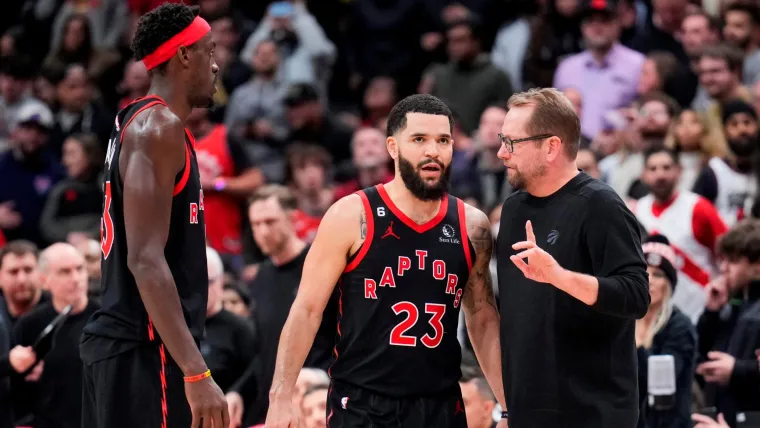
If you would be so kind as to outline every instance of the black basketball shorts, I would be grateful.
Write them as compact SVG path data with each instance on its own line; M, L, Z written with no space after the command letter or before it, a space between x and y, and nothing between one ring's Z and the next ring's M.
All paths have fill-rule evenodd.
M83 357L84 365L83 369L82 428L189 428L192 421L192 415L185 396L183 374L162 344L155 342L138 345L134 348L110 357L92 361Z
M327 428L467 428L466 414L460 390L458 385L447 394L432 396L395 398L377 394L361 388L333 381L329 390L327 404Z

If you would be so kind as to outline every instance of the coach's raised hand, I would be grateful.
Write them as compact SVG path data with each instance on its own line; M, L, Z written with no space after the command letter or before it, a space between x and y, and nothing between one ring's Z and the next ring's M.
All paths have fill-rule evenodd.
M558 281L563 271L562 267L558 263L552 256L537 245L531 222L529 219L526 223L526 230L527 240L516 243L511 246L515 250L524 250L517 254L510 257L511 261L522 271L526 278L539 282L554 284ZM528 259L527 264L523 259Z
M230 425L228 406L223 393L212 377L209 376L197 381L185 381L185 392L192 414L192 428L202 427L203 428L228 428Z

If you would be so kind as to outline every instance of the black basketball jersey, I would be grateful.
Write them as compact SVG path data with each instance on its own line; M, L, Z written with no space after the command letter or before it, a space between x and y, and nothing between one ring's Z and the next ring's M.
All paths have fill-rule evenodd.
M142 301L134 278L127 265L127 242L124 223L123 185L119 170L119 159L123 132L138 113L157 105L167 105L159 97L149 96L134 101L118 113L111 136L106 157L103 183L104 195L103 213L101 221L101 250L102 254L101 307L92 317L84 331L95 335L132 341L145 341L158 339L156 333ZM201 188L192 135L186 130L185 165L176 177L171 212L170 228L164 254L177 288L185 320L193 336L199 341L203 335L208 295L208 277L206 259L203 193ZM142 208L150 211L150 205Z
M366 239L359 251L349 259L345 270L336 286L339 299L338 328L335 352L336 359L329 372L333 379L393 397L428 395L446 392L457 384L460 378L461 351L457 333L460 306L475 254L466 232L463 201L447 195L443 198L437 215L425 224L416 224L394 205L383 186L379 185L358 192L363 202L367 223Z

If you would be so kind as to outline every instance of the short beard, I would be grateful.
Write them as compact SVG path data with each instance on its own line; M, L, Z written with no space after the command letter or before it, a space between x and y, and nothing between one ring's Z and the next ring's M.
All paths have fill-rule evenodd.
M448 191L449 187L450 168L445 168L443 164L437 161L431 160L424 161L418 164L417 169L430 163L436 163L441 169L441 174L438 182L431 186L426 183L415 169L413 165L408 161L399 153L398 161L399 163L399 169L402 180L409 191L419 200L426 201L440 200Z
M517 170L512 168L514 174L510 177L507 171L507 180L514 190L524 190L527 185L527 181L526 176ZM530 175L530 179L546 175L547 169L546 165L541 165L536 167L534 171Z

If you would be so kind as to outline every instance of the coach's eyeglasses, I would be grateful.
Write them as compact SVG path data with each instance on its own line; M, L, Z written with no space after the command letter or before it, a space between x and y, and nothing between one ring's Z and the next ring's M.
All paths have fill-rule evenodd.
M551 134L544 134L517 139L511 139L507 137L500 133L498 135L500 139L501 143L506 149L510 153L514 153L514 144L519 143L538 140L548 138L554 136Z

